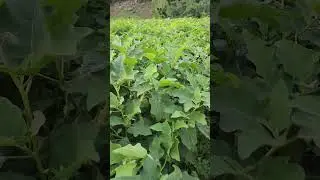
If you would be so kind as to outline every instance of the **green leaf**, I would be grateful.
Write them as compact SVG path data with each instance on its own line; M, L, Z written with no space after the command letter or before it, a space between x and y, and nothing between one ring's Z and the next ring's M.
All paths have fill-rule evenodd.
M173 172L169 174L168 178L165 180L182 180L182 173L179 167L175 165L173 165L174 169L174 170Z
M184 106L184 111L186 112L190 110L194 105L193 100L192 102L193 96L193 92L190 91L192 90L185 88L181 88L179 89L178 89L174 91L173 90L172 96L180 98L179 99L179 103L183 104Z
M137 96L140 96L141 94L145 94L144 93L149 91L153 89L153 86L148 83L142 83L144 84L140 84L133 87L132 88L132 89L130 90L135 91L137 92Z
M87 0L76 0L68 2L67 3L61 0L49 0L44 2L45 4L50 6L54 9L53 13L49 16L47 16L47 24L49 31L51 35L51 52L55 54L62 55L73 55L76 53L77 47L78 42L84 37L91 33L92 29L85 27L72 27L75 22L76 18L75 14L77 11Z
M148 180L155 179L159 179L160 175L160 168L158 162L154 160L151 156L148 155L144 161L142 170L140 174L141 178L141 180Z
M173 146L170 152L170 156L174 159L178 161L180 161L179 145L179 142L180 144L179 140L176 138L175 137Z
M31 123L31 129L32 135L36 135L41 127L46 121L46 118L44 114L40 111L34 111L33 114L34 117L32 122Z
M161 146L161 141L159 137L156 136L154 137L149 149L150 153L150 154L153 158L158 160L164 155L164 151L162 147Z
M68 2L66 2L62 0L48 0L44 2L48 5L49 5L53 6L56 10L56 16L70 18L73 14L77 12L77 11L83 4L87 2L87 0L75 0ZM71 24L71 19L67 19L62 21L66 21L69 20ZM62 22L61 24L63 24Z
M61 32L64 32L58 35L52 36L51 37L50 52L57 55L75 55L77 51L77 46L80 40L85 37L92 33L93 31L92 29L85 27L73 27L75 28L66 29Z
M202 96L201 91L199 87L196 87L195 91L194 92L194 102L197 104L201 102L202 98Z
M79 71L81 74L85 74L97 72L104 70L107 66L106 56L103 54L96 51L91 51L87 53L83 56L83 64L82 62L80 69L79 67Z
M110 108L116 108L120 106L121 105L120 101L119 101L117 96L111 92L110 93Z
M305 112L315 115L320 116L320 111L318 107L320 107L317 105L320 105L320 96L314 96L308 95L310 96L299 96L295 98L292 102L292 107L298 108L299 109Z
M124 126L125 123L123 119L117 116L111 116L110 119L110 126L114 126L123 124Z
M299 79L303 81L310 77L312 73L316 59L315 54L312 49L308 49L292 41L286 40L281 40L276 43L277 48L278 46L277 52L277 56L282 64L283 64L285 71L294 77Z
M150 126L145 125L144 120L140 119L142 120L140 120L132 125L132 126L128 128L127 132L134 135L134 137L140 136L138 135L147 136L152 135L152 133L149 127Z
M156 55L157 54L150 53L146 53L143 55L149 59L149 60L153 61L155 59Z
M115 150L113 150L113 153L120 154L128 158L135 159L139 159L143 158L147 155L147 151L146 149L142 147L140 143L138 143L134 146L133 146L130 144L127 145L123 147L119 148Z
M19 41L23 41L21 45L27 47L27 52L28 50L29 55L32 55L35 62L32 62L32 64L41 60L41 59L45 54L48 50L50 42L50 38L45 26L44 12L42 10L40 3L36 0L27 0L23 1L9 0L5 0L6 6L9 10L11 15L16 21L20 25L19 29L17 29L18 33Z
M291 163L289 163L285 161L280 158L276 158L274 159L270 159L262 163L258 168L257 178L260 180L271 180L269 179L276 180L302 180L306 179L304 169L297 164Z
M126 107L125 110L125 112L130 118L139 113L141 113L140 104L141 103L140 100L136 99L132 99L134 100L129 100L125 107Z
M110 83L114 83L123 79L125 79L125 78L127 74L125 69L124 60L125 57L123 56L118 56L117 58L110 63Z
M200 132L207 138L210 139L210 126L207 125L197 124L197 127Z
M188 116L183 112L181 111L175 111L171 116L171 118L175 118L184 117Z
M119 144L111 143L110 141L110 165L112 165L116 163L120 163L125 157L125 156L112 152L116 149L121 148L121 145Z
M279 26L278 18L282 16L286 16L285 11L280 10L266 5L261 5L257 3L255 3L249 0L250 1L234 1L231 3L226 4L221 7L219 12L219 16L236 20L245 19L254 17L258 18L263 22L269 24L273 26Z
M320 147L320 134L317 128L320 124L319 122L319 118L320 116L312 114L305 112L299 111L295 111L292 115L292 119L293 123L299 126L300 128L298 136L302 138L307 140L312 139L317 146Z
M94 144L96 136L97 138L98 131L94 124L88 123L80 123L78 124L74 123L72 124L66 124L60 127L51 133L49 138L50 150L50 157L49 161L50 167L57 168L61 166L69 166L73 164L80 164L88 160L99 161L99 155L95 149Z
M184 120L177 120L176 122L175 120L174 126L174 130L177 130L183 128L188 128L188 126Z
M30 176L26 176L21 174L10 172L1 172L0 175L0 179L7 180L36 180L35 178Z
M110 179L112 180L141 180L141 177L137 175L135 176L123 176Z
M265 42L260 39L259 39L246 31L243 34L247 45L248 51L248 52L247 56L249 60L255 64L257 73L263 77L267 82L271 83L273 82L276 70L276 64L274 60L274 49L265 45Z
M225 174L241 174L243 170L242 166L237 162L233 160L228 157L221 156L217 156L213 155L212 166L212 175L216 177L217 176Z
M184 128L180 130L180 135L182 143L186 146L189 150L194 152L197 148L197 133L195 128Z
M181 178L184 180L199 180L199 178L195 177L189 175L187 171L184 171L182 174L183 177Z
M53 36L61 36L64 31L66 36L63 37L69 37L67 36L71 34L66 33L70 25L74 23L75 18L75 14L77 11L87 0L75 0L68 2L66 2L62 0L47 0L49 1L44 1L46 6L47 5L48 5L54 8L54 13L53 11L52 15L47 17L48 25L48 27Z
M88 94L86 104L87 102L87 110L90 110L97 105L101 103L106 101L106 99L100 97L105 97L107 93L107 86L103 79L103 78L93 76L87 85L88 87Z
M87 98L86 100L87 106L87 110L90 110L97 105L108 100L105 98L100 98L102 97L106 97L107 93L107 86L105 82L104 84L104 77L102 76L91 76L85 75L87 76L81 76L74 78L71 82L67 84L67 91L71 93L76 92L87 94ZM110 92L110 97L111 105L109 105L113 108L118 107L117 105L121 105L119 104L123 103L112 95L112 92ZM86 86L82 85L86 83Z
M163 97L162 99L163 95L162 97L159 93L152 93L152 97L149 100L151 107L151 111L150 109L151 114L155 116L156 120L159 121L165 117L163 111L164 107L165 107L163 103Z
M193 111L189 116L190 120L195 122L195 123L203 125L207 125L207 120L206 122L205 116L204 114L198 111Z
M165 79L163 78L159 81L159 85L160 89L162 87L174 87L179 88L184 86L178 82L175 82L178 80L174 78L169 78Z
M170 126L168 122L166 121L162 123L157 123L151 126L150 125L150 129L157 131L163 132L165 133L169 133L170 131Z
M24 136L27 132L27 127L21 111L18 107L11 103L7 98L1 97L0 98L0 113L2 117L1 116L0 127L0 137L3 138L11 138L20 137Z
M214 107L213 108L221 114L219 126L223 131L230 132L237 130L245 130L253 124L255 127L257 123L256 118L260 118L259 117L257 112L259 112L256 92L243 83L238 88L234 88L226 86L221 86L214 89L213 95L215 99Z
M288 89L284 81L283 80L279 80L275 85L270 95L269 114L270 114L269 119L270 122L272 127L278 133L284 129L288 128L291 124L290 119L290 114L291 110L289 106L289 94Z
M151 126L150 129L157 131L162 132L159 138L162 144L163 144L167 151L169 151L171 148L173 144L172 133L171 127L167 121L166 121L162 123L158 123Z
M132 162L129 162L125 164L119 166L115 169L116 173L116 177L131 176L132 176L136 175L135 170L135 169L137 165L138 164L134 161L130 161Z
M148 80L152 78L155 73L157 73L157 66L154 64L150 64L145 70L144 77L147 81Z
M248 158L251 154L252 153L260 147L264 145L273 145L273 139L268 131L267 131L261 126L255 125L257 126L252 126L251 128L246 131L242 132L238 137L238 151L240 158L244 159Z

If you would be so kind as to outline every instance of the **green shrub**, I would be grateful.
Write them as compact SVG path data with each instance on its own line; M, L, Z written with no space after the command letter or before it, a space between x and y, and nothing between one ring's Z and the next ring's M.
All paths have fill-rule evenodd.
M152 0L153 8L153 15L156 17L166 18L171 17L169 18L182 17L198 17L209 16L210 2L209 0Z

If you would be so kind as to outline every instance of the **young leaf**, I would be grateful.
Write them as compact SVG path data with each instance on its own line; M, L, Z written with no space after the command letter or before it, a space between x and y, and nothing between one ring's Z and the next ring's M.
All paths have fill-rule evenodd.
M140 143L138 143L134 146L133 146L130 144L127 145L123 147L116 149L112 151L113 153L120 154L128 158L136 159L140 159L145 157L147 155L147 151L146 149L142 147Z
M146 124L145 126L144 120L140 119L142 120L140 120L132 125L132 126L128 128L128 133L130 133L134 135L134 137L136 137L140 135L145 136L151 135L152 133L150 129Z

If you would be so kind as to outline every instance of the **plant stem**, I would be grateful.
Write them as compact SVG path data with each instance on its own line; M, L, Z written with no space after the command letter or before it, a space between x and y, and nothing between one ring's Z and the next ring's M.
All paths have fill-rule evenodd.
M24 88L24 84L22 80L20 79L15 75L10 73L10 75L14 83L18 89L22 99L24 107L24 114L26 119L26 123L29 129L31 126L31 124L33 120L33 114L30 105L30 103L27 91ZM19 147L33 157L36 163L37 169L39 171L41 180L46 180L46 177L42 174L44 170L41 160L38 154L37 142L35 138L30 134L31 149L30 149L26 147Z
M168 155L166 155L164 163L161 168L160 171L161 173L164 168L167 162Z
M48 76L44 75L40 73L37 73L39 74L35 74L38 76L51 81L57 83L59 83L59 81L55 79Z
M60 85L62 88L64 84L64 61L62 57L60 58L62 59L58 59L56 62L56 68L58 73Z
M27 92L25 91L23 83L21 81L16 75L10 74L11 77L13 81L16 86L17 87L22 99L23 104L25 109L24 108L24 113L26 117L26 122L28 126L29 127L30 127L32 119L33 119L32 110L31 112L30 104Z

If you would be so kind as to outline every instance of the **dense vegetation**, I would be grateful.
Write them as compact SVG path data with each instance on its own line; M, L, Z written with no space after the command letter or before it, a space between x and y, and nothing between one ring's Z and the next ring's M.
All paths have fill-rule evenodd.
M156 17L166 18L171 17L169 18L184 17L198 17L209 16L210 2L209 0L152 0L153 10L153 15Z
M108 175L106 171L109 165L106 159L107 154L106 122L107 108L106 99L106 60L108 56L107 35L106 30L108 30L107 17L109 7L105 0L9 0L0 0L0 82L1 86L0 95L0 180L34 180L38 179L45 180L82 180L86 179L103 180Z
M209 124L205 114L209 109L209 77L210 73L209 56L209 18L196 19L190 18L180 19L150 19L146 20L126 19L111 20L111 24L110 93L110 108L111 143L110 147L111 157L110 161L111 167L111 176L115 179L138 179L148 180L155 179L167 180L204 179L208 174L209 163L207 158L209 150Z
M211 126L213 156L211 174L218 180L305 180L320 179L319 162L320 135L319 131L320 123L319 92L320 64L319 60L320 54L320 5L318 0L283 0L279 1L273 0L264 1L252 0L235 0L231 1L212 2L212 16L211 21L212 27L211 40L213 51L212 77L213 84L211 97L213 97L212 107L215 111L214 125Z

